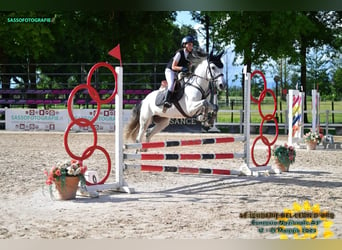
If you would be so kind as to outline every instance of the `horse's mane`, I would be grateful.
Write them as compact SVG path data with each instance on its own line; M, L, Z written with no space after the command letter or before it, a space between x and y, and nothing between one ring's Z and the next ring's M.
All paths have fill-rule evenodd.
M209 54L206 53L202 50L193 50L191 54L189 55L188 59L191 63L192 67L192 73L196 69L199 64L200 64L205 60L210 60L208 61L213 62L220 68L224 67L221 61L221 57L223 53L223 52L220 53L214 56L212 52Z
M202 61L207 59L208 55L208 54L201 50L193 50L191 54L189 54L188 59L191 63L192 71L193 72L196 67L197 69L197 67Z

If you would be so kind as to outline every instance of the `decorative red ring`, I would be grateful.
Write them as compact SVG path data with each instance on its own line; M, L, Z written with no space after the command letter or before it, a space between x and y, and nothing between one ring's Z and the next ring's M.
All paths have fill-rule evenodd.
M75 124L82 127L86 127L89 126L95 122L100 114L101 105L99 104L98 100L100 99L98 94L96 90L91 86L89 86L85 84L80 84L73 89L70 94L67 103L67 108L69 116L71 120L71 121L75 122ZM97 106L96 114L95 115L91 121L87 119L76 119L73 114L72 110L73 106L73 100L74 96L79 89L87 89L90 96L93 98L93 96L97 96L97 100L95 98L94 100L98 103Z
M86 185L91 186L89 185L93 185L104 184L105 182L108 178L110 174L111 168L111 159L108 152L102 147L97 145L93 146L91 146L86 149L83 154L82 157L87 156L86 159L87 158L93 154L93 152L97 149L101 150L105 155L107 159L108 164L107 166L107 170L106 174L102 180L96 183L93 183L86 181ZM90 155L88 154L88 151L91 152Z
M277 121L276 117L272 117L271 114L269 114L265 116L266 118L271 117L270 119L262 119L262 121L260 125L259 132L259 136L261 136L261 138L264 144L268 146L271 146L275 143L278 137L279 133L278 121ZM265 120L268 121L270 120L273 119L275 123L276 132L275 137L271 143L267 140L265 140L263 139L267 137L265 137L263 136L263 132L262 131L263 125ZM269 142L269 145L268 144Z
M264 89L267 89L267 84L266 79L263 73L259 70L254 70L256 71L253 71L251 75L251 80L255 74L260 74L264 82ZM261 101L256 99L252 96L252 95L251 93L251 100L255 103L257 103Z
M269 144L270 143L265 144L268 148L268 157L265 163L259 164L256 162L254 155L254 149L256 142L260 139L262 139L263 143L265 139L266 140L268 141L268 139L267 138L261 135L259 135L259 136L255 138L251 149L251 154L252 160L255 166L266 166L270 160L271 156L271 148Z
M260 94L259 98L258 107L259 112L260 116L264 119L266 119L262 112L261 107L261 103L264 99L266 95L267 92L269 92L272 96L274 100L274 110L271 116L272 116L272 120L275 115L277 109L277 105L276 98L274 92L270 89L264 89Z
M103 100L99 98L101 97L94 95L93 97L93 93L89 93L90 95L97 103L102 104L107 104L111 102L115 97L115 96L117 93L117 75L114 69L110 64L104 62L100 62L93 65L88 74L87 79L87 85L90 86L91 86L91 79L93 74L95 70L101 67L105 67L111 71L114 77L115 82L115 86L111 96Z
M90 124L89 126L90 126L93 132L94 137L94 142L92 147L94 147L94 148L92 151L87 150L90 148L88 147L86 151L88 151L90 152L87 154L83 153L82 156L77 156L71 152L71 151L68 144L68 137L71 127L78 123L75 122L77 121L71 121L66 130L64 136L64 146L66 151L69 155L72 158L77 160L82 161L90 157L91 155L94 151L96 146L97 146L97 133L94 124ZM90 121L84 118L78 118L78 120L79 120Z

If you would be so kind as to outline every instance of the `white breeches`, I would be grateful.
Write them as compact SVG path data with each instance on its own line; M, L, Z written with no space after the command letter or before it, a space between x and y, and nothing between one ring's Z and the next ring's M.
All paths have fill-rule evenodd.
M174 91L175 74L175 72L168 68L165 69L165 74L166 80L168 84L168 90L172 92Z

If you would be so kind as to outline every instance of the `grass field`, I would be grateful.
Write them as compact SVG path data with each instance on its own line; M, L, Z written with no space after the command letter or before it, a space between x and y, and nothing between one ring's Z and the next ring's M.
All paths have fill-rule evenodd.
M326 122L326 112L328 109L329 114L328 118L330 123L338 123L342 124L342 101L332 103L331 101L320 101L320 123L322 124ZM240 122L240 112L228 112L232 111L231 107L224 104L220 104L220 110L223 112L219 112L218 118L218 122L232 122L236 123ZM266 97L264 102L261 105L261 109L264 115L274 112L274 108L273 99ZM277 105L277 112L279 119L280 123L282 117L282 122L285 122L285 118L287 106L286 101L280 101ZM252 102L251 103L251 122L256 123L261 122L262 119L259 114L258 109L258 105ZM311 98L309 97L307 101L307 112L308 122L311 123L312 119L312 115ZM235 101L235 105L233 106L233 110L238 111L243 109L240 97L232 97ZM333 109L336 113L332 113Z

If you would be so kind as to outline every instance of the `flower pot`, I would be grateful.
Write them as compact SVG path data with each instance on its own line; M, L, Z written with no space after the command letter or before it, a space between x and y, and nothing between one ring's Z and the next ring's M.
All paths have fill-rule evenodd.
M274 161L276 168L280 169L282 172L288 172L289 170L289 168L290 164L286 165L280 162L277 157L272 158L274 159Z
M63 185L60 180L54 182L59 195L59 198L62 200L66 200L75 199L77 190L78 188L79 178L76 176L66 176L65 178L65 182Z
M315 150L317 145L317 142L315 141L308 141L307 143L306 141L307 150Z

